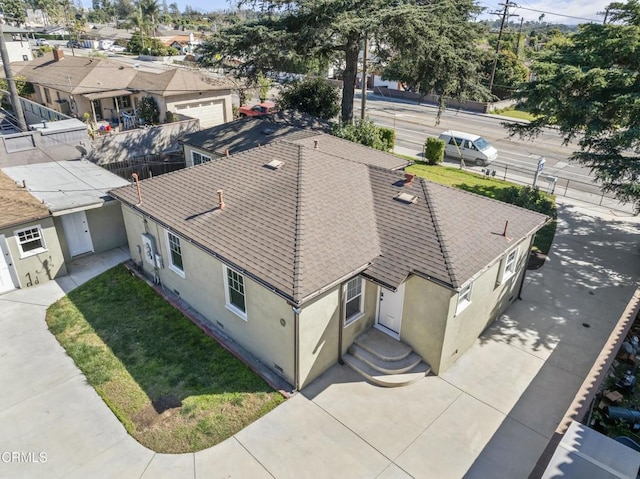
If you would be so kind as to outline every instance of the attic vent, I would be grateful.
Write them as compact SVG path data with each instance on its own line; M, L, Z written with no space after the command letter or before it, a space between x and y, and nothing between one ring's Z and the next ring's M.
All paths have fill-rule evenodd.
M270 169L275 170L280 168L284 165L284 161L278 160L271 160L271 161L263 165L266 167Z
M270 135L274 133L275 131L275 130L270 128L266 128L262 130L262 134L266 135Z
M406 193L399 193L394 196L395 201L396 200L407 204L413 204L417 203L418 198L417 196Z

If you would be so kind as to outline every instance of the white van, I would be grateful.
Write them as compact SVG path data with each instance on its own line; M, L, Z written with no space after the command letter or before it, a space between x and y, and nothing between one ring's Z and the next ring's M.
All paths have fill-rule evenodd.
M445 142L445 155L459 159L462 158L465 162L474 163L479 166L485 166L497 159L497 150L479 135L449 130L442 133L438 138Z

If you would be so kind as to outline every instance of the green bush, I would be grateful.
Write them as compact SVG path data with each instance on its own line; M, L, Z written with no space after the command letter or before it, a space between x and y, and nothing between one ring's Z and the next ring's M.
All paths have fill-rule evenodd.
M389 128L379 127L380 138L383 144L383 149L386 151L391 151L394 149L396 138L396 132L392 129Z
M505 191L504 200L505 202L547 215L555 219L557 215L556 209L554 203L542 192L529 186L521 187L514 186L509 188Z
M442 163L444 158L445 142L437 138L430 137L426 139L424 147L424 157L426 162L431 165L436 165Z

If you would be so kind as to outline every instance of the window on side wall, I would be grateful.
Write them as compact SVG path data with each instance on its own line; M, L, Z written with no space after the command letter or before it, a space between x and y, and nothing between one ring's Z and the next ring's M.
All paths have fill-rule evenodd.
M51 103L51 99L50 92L48 88L43 88L44 93L45 97L45 101L48 105L49 104Z
M503 282L515 275L517 266L517 261L519 249L517 248L512 251L506 256L504 264L503 277Z
M244 277L239 273L227 267L224 267L226 285L225 292L227 308L243 319L247 321L246 309Z
M198 165L207 162L211 161L211 157L200 153L195 151L191 151L192 155L193 165Z
M184 270L182 253L180 241L179 237L167 231L167 239L169 255L169 266L171 270L172 270L184 278Z
M25 257L37 254L42 252L47 251L40 226L34 226L26 229L18 230L14 232L20 251L21 257Z
M345 300L345 325L357 319L364 313L363 309L364 303L364 280L360 277L356 277L347 282Z
M458 302L456 310L456 314L458 314L464 310L469 304L471 304L472 282L469 282L460 289L458 297Z

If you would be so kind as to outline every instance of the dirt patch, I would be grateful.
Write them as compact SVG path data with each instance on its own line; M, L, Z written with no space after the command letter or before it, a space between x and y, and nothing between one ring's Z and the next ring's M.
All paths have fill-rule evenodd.
M136 414L132 418L138 429L142 430L149 429L161 423L174 414L181 408L182 402L177 398L173 396L165 396L155 400L146 406Z
M547 256L544 254L537 251L531 251L528 262L527 266L527 270L535 270L541 268L544 264L546 260Z

